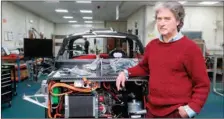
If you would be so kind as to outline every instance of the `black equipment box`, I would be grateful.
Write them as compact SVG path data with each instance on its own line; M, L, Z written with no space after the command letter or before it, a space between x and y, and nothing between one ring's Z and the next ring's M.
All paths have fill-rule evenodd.
M73 118L85 117L86 118L94 118L96 113L95 111L96 105L96 98L94 96L90 95L80 95L76 96L70 95L69 96L65 96L65 105L66 103L65 109L65 113L66 117Z

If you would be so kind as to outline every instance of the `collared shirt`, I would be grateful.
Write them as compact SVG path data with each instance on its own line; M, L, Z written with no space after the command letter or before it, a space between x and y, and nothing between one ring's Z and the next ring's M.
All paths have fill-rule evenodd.
M179 40L183 37L183 34L181 32L177 32L179 33L173 37L173 38L168 41L169 42L173 42ZM163 42L164 42L162 35L160 35L159 38L160 41Z

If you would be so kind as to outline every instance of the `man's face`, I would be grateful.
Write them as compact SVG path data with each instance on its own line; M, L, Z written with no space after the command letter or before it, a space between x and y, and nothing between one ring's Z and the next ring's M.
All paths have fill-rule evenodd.
M161 35L166 35L171 34L177 31L177 26L179 23L179 21L177 21L174 15L169 9L165 8L162 8L158 11L156 20L157 28L158 30Z

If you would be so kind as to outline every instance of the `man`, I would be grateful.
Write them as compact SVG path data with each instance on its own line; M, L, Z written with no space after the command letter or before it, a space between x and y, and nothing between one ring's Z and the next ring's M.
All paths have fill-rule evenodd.
M150 74L149 83L148 82L149 91L149 95L146 97L150 100L146 102L147 112L147 118L189 118L193 117L198 114L206 101L209 93L210 87L210 82L206 70L204 59L201 51L195 43L185 36L181 34L180 30L183 25L184 15L185 17L185 11L182 5L177 2L165 2L156 5L155 9L156 15L155 14L157 28L160 34L160 38L155 39L148 43L145 50L144 57L140 63L134 67L127 69L120 73L116 80L116 85L118 90L120 90L121 86L125 87L125 80L128 80L128 76L138 76Z
M88 38L84 38L85 43L84 46L86 55L87 54L89 53L89 41L86 39Z

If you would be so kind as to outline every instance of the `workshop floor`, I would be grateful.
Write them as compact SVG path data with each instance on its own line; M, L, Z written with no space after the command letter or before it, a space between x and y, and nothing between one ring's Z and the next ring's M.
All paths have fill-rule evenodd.
M32 103L26 101L22 99L22 97L24 94L28 95L30 94L31 95L37 91L40 87L41 80L40 80L37 82L32 81L27 79L27 80L24 81L17 84L17 96L13 97L12 104L11 108L8 108L7 105L2 105L2 109L1 116L3 118L44 118L44 108L43 108ZM220 96L213 93L211 88L211 91L207 101L204 107L201 111L201 113L195 118L223 118L224 116L224 98ZM42 79L46 78L47 77L42 77ZM219 86L221 86L220 83Z

